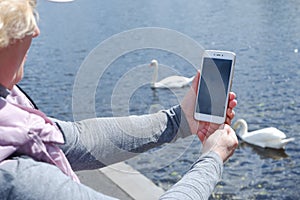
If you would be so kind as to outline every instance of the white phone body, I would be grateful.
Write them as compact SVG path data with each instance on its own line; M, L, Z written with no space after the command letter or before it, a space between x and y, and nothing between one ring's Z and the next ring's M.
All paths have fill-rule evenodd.
M200 77L198 85L194 116L195 120L210 122L220 124L224 123L226 118L226 114L228 103L229 94L231 87L234 69L236 55L232 52L226 51L210 50L206 50L203 55L202 59L202 63L200 69Z

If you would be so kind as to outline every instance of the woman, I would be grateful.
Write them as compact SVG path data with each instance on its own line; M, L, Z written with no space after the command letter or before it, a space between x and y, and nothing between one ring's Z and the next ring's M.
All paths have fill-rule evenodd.
M195 121L193 115L196 86L199 79L199 72L197 75L190 90L180 105L149 115L114 118L101 118L89 119L77 122L65 122L50 118L35 108L34 104L27 97L16 85L23 78L23 69L26 59L26 55L32 40L40 34L36 21L36 15L35 10L36 0L0 0L0 177L0 195L2 199L114 199L95 191L81 184L73 170L94 169L125 160L137 154L167 142L175 141L179 137L185 137L195 133L203 143L202 155L183 178L161 197L161 199L169 199L175 197L179 199L207 199L214 188L221 175L223 163L232 155L237 145L237 139L233 130L227 125L220 125ZM230 124L234 114L233 108L237 105L234 93L231 92L227 114L226 124Z

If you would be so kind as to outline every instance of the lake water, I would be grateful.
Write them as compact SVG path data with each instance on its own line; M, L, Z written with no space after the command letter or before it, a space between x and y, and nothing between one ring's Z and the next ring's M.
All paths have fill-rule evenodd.
M294 137L295 141L288 144L285 150L261 149L241 142L235 153L225 165L223 176L210 199L300 199L300 148L299 141L300 119L299 115L300 56L300 3L295 0L255 0L249 1L193 0L187 1L171 0L133 1L111 0L96 1L92 0L76 0L72 3L60 4L39 1L38 10L40 14L40 23L41 35L33 41L26 66L24 79L21 84L41 109L49 115L65 120L73 120L72 100L74 83L84 60L96 46L117 34L138 28L149 27L159 27L177 32L189 37L206 49L217 49L235 51L237 58L233 86L233 90L237 95L238 102L235 119L244 118L248 123L250 130L273 126L285 132L288 137ZM126 52L112 61L97 80L98 85L93 93L95 100L95 116L115 116L133 114L145 114L177 104L187 89L151 91L150 84L152 70L146 66L154 57L164 66L160 72L159 79L174 72L189 76L194 75L196 70L185 58L164 49L146 48L141 48ZM190 137L173 144L154 149L127 162L160 186L167 189L182 177L199 155L201 147L196 139ZM101 59L108 59L111 53L121 48L117 43L100 56ZM174 41L180 50L184 47Z

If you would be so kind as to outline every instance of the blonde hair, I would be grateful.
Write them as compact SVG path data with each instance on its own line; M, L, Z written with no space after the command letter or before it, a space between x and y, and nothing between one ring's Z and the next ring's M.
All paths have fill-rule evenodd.
M36 4L36 0L0 0L0 48L4 48L11 44L15 41L23 38L27 35L33 34L37 25L36 21L38 16L37 12L35 10Z

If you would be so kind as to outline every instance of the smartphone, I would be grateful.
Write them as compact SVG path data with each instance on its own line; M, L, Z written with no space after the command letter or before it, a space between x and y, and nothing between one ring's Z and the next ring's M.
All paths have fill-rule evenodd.
M226 114L228 103L229 94L231 87L236 56L235 53L227 51L209 50L205 50L202 59L202 63L200 69L200 77L198 85L197 95L195 107L194 118L200 121L205 121L220 124L224 123L226 118Z

